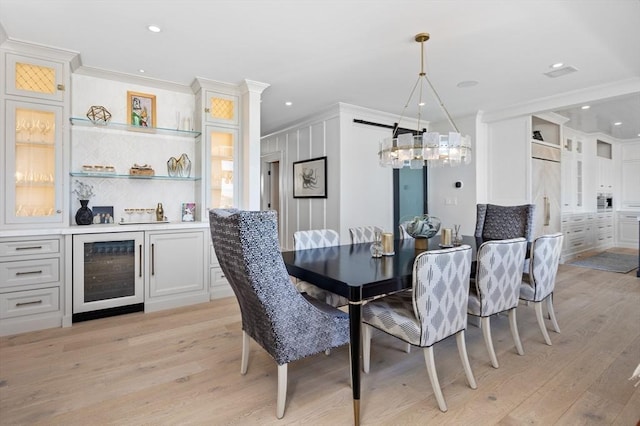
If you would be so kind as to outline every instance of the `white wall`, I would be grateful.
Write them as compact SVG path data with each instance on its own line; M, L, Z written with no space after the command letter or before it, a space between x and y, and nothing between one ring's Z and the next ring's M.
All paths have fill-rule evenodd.
M476 213L476 156L478 155L476 125L477 118L473 116L455 120L457 126L462 134L468 134L472 140L472 164L455 167L434 167L428 169L428 191L429 213L441 219L441 228L453 228L455 224L461 225L461 232L465 235L473 235L475 229ZM451 127L448 122L434 123L429 129L442 132L452 131ZM456 181L462 182L462 188L455 188Z

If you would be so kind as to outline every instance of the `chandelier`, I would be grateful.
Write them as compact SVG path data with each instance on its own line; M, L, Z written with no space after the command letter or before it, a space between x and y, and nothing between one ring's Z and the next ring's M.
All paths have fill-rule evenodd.
M471 140L468 135L462 136L431 82L424 71L424 44L431 36L427 33L420 33L415 36L415 41L421 44L421 70L401 114L399 121L394 127L393 136L385 139L380 142L379 158L381 166L390 166L397 169L407 167L414 169L420 169L426 165L433 166L458 166L462 164L471 164ZM436 132L428 132L424 129L420 129L420 124L422 117L422 109L425 104L422 99L423 89L425 82L431 89L454 131L444 134ZM418 115L417 130L410 133L398 134L399 126L415 93L419 87Z

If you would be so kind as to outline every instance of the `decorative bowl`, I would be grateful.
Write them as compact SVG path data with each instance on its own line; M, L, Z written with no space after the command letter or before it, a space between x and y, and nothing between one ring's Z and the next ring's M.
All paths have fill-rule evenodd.
M403 224L408 234L415 238L431 238L438 233L441 225L441 222L439 218L426 214L415 216L414 218L404 222Z

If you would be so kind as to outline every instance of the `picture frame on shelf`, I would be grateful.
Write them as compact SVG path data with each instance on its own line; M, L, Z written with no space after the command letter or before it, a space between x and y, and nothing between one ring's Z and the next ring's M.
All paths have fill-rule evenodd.
M293 162L293 198L327 198L327 156L300 161Z
M192 202L188 203L182 203L181 213L181 217L183 222L194 222L196 217L196 204Z
M93 213L93 224L115 224L114 211L113 206L92 206L91 209Z
M135 128L152 128L157 127L156 120L156 95L131 91L127 91L127 124Z

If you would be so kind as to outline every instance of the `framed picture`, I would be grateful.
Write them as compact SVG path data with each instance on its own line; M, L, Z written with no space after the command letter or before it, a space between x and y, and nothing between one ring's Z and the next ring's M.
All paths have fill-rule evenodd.
M293 198L327 198L327 157L320 157L313 159L295 162L293 164Z
M115 222L113 211L114 213L113 206L92 206L91 209L93 213L93 224L113 224Z
M129 91L127 93L127 123L134 127L149 128L156 127L156 96L154 95Z
M195 221L196 209L196 204L194 203L183 203L182 206L181 213L182 221L185 222L191 222Z

